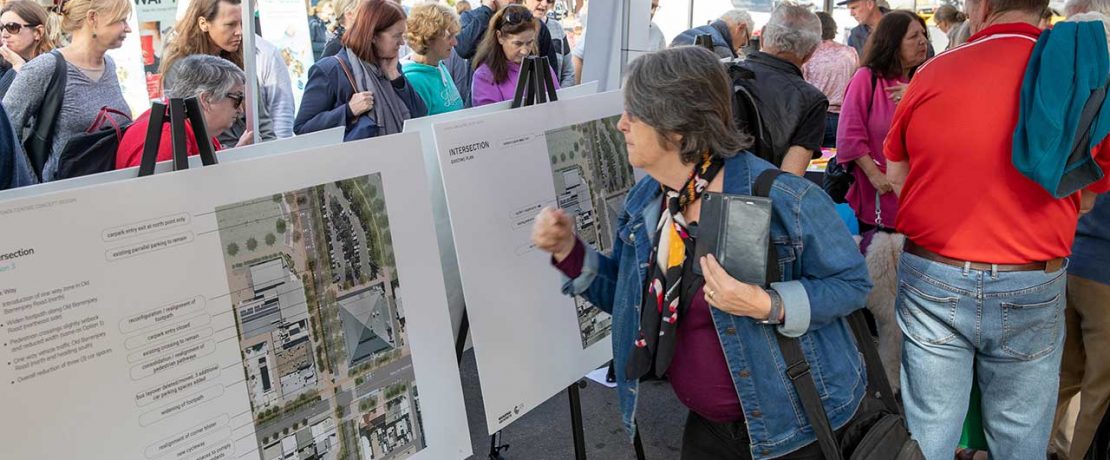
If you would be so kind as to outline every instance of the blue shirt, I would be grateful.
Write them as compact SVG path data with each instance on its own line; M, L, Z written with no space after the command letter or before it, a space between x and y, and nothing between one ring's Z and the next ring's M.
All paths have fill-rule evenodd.
M1068 270L1069 274L1106 284L1110 284L1110 196L1103 194L1097 198L1094 208L1080 219Z

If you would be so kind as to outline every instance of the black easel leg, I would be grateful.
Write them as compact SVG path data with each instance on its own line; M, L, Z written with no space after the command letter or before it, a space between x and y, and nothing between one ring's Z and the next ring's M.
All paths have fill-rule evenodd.
M490 436L490 443L489 460L504 460L500 453L502 450L508 450L509 445L501 445L501 432L499 431Z
M464 308L460 323L460 327L457 335L455 344L458 363L461 364L463 357L465 345L469 329L469 321L467 312Z
M579 383L575 383L568 387L568 392L570 404L572 431L574 443L575 455L576 460L586 460L584 432L580 398Z
M642 443L639 429L638 424L635 429L634 436L634 446L637 460L646 460L646 457Z

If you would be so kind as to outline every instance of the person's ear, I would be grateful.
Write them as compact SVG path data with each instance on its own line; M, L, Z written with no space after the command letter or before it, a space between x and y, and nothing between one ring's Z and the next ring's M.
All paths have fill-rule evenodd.
M198 27L202 32L207 33L209 30L210 25L208 21L204 16L198 18Z
M501 31L499 30L495 31L496 35L496 38L499 44L503 46L505 43L504 44L505 39Z
M45 30L44 25L39 25L32 28L33 34L33 40L36 42L42 40L45 34Z

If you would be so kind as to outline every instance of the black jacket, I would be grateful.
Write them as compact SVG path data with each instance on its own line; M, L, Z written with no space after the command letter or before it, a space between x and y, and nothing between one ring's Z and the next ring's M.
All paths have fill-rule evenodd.
M457 37L456 52L465 59L473 59L495 12L487 6L483 6L463 13L460 19L462 27ZM558 54L553 45L550 31L541 24L537 40L540 56L547 56L549 65L558 76Z
M752 94L763 124L763 132L771 138L761 140L769 146L769 151L756 152L758 156L780 167L788 149L795 144L814 152L815 157L819 156L828 104L827 97L819 90L804 80L801 69L791 63L762 52L754 52L745 61L735 64L733 75L734 83L741 85ZM746 129L745 115L738 112L737 116L741 129Z

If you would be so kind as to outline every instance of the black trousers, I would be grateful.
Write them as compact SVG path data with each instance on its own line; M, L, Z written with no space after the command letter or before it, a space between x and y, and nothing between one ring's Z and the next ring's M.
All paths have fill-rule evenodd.
M745 421L723 424L710 421L691 411L688 416L683 435L681 460L751 460L750 443ZM820 460L824 458L818 445L814 442L796 451L778 458L786 460Z

